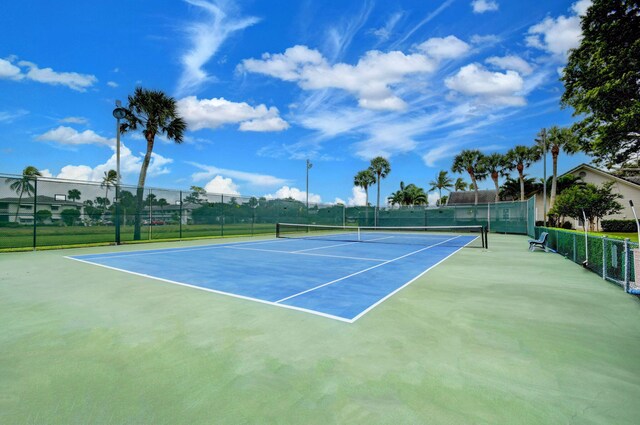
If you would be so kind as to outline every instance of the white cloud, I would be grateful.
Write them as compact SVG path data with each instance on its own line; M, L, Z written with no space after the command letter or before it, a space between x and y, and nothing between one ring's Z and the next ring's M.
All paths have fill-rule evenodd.
M207 193L220 194L237 195L241 195L238 191L238 186L233 182L231 178L225 178L219 175L217 175L204 186L204 188Z
M118 83L117 83L113 81L108 81L107 84L110 87L115 88L119 86Z
M218 175L225 176L241 181L253 186L262 187L273 187L286 184L290 181L269 175L245 172L236 170L225 169L193 162L189 162L187 163L203 171L195 173L192 176L193 180L197 182L213 178Z
M263 104L253 107L244 102L232 102L222 98L199 99L194 96L189 96L179 100L177 104L180 114L186 121L190 130L197 130L205 128L215 129L226 124L240 124L239 129L243 131L280 131L288 128L289 124L279 117L279 110L273 106L268 108Z
M375 36L379 38L380 41L387 41L390 37L393 30L400 19L402 18L403 14L402 12L396 12L390 16L383 27L373 30L372 32Z
M501 41L501 39L499 36L491 34L487 35L482 35L474 34L476 35L472 35L470 39L471 43L476 45L480 44L487 45L493 45Z
M436 167L436 162L442 159L447 158L455 156L458 152L457 147L446 144L444 144L437 147L431 149L426 152L422 157L425 164L429 167Z
M364 189L355 185L352 189L352 196L348 198L347 206L365 206L366 200L366 194Z
M203 68L218 51L225 40L233 34L257 23L259 19L254 17L240 18L232 18L227 15L231 12L222 8L228 4L224 1L184 0L206 15L206 19L185 24L184 28L187 33L190 47L181 57L183 71L178 84L178 92L184 94L192 92L211 78Z
M367 109L380 110L401 110L406 108L405 102L392 92L391 86L403 82L408 75L432 72L436 69L436 62L422 54L414 54L406 55L398 50L385 53L378 51L368 51L361 57L356 65L341 63L330 65L320 53L305 46L295 46L288 49L282 54L264 54L261 59L245 59L237 69L271 76L286 81L296 81L301 88L307 90L342 89L357 97L360 106Z
M266 194L264 198L271 199L277 199L292 198L302 202L306 202L306 192L294 187L283 186L274 193L276 194ZM309 193L309 203L322 203L320 195Z
M518 106L523 106L526 102L524 98L517 93L524 88L524 82L521 76L515 71L508 70L504 73L496 72L490 72L480 65L476 64L470 64L461 68L456 75L450 77L445 80L445 85L449 88L468 96L474 96L479 100L495 105Z
M0 122L9 123L13 122L16 119L26 115L30 113L29 112L21 109L14 112L10 112L0 111Z
M36 137L36 140L53 142L64 145L73 145L94 144L110 146L115 146L115 140L103 137L91 130L87 130L80 132L70 127L64 126L59 126L58 128L50 130Z
M4 59L0 59L0 78L10 79L17 80L24 78L24 76L21 72L20 68L14 65L9 61Z
M16 65L12 64L16 57L12 57L8 59L0 59L0 78L16 80L27 79L38 82L53 85L62 85L77 91L84 92L88 88L92 86L98 81L96 77L92 75L73 72L57 72L50 68L40 68L34 63L27 61L19 61Z
M566 60L569 50L578 47L582 38L580 22L580 14L586 13L586 9L591 5L591 1L587 0L580 0L572 5L571 11L577 15L566 16L562 15L556 18L548 17L541 22L529 28L526 43L528 46L543 50L560 60Z
M498 2L491 0L474 0L470 3L473 9L473 12L479 14L484 13L490 11L497 11L499 7Z
M42 83L54 85L62 85L77 91L84 92L89 87L95 84L98 80L95 76L87 74L82 74L74 72L57 72L50 68L40 68L34 63L27 61L22 61L18 62L19 66L28 68L25 74L25 78Z
M499 68L506 70L513 70L518 72L523 75L529 75L534 71L530 64L520 57L515 55L508 55L510 56L498 57L494 56L486 59L485 62L493 65Z
M429 39L417 46L417 48L437 60L457 58L466 54L470 50L470 46L463 41L452 35L442 38L433 38Z
M83 117L79 117L71 116L72 117L67 117L59 120L59 122L63 123L78 124L82 125L87 124L89 122L87 118Z
M117 166L117 160L114 146L110 148L114 151L110 158L104 163L93 167L86 165L68 165L63 167L56 177L60 178L76 180L97 181L101 181L106 171L113 169L115 170ZM144 155L143 151L135 156L128 147L121 143L121 174L124 181L136 179L140 171ZM167 165L173 163L172 159L164 157L156 153L152 153L150 164L147 171L147 177L152 177L169 173L170 171Z
M338 197L337 196L334 200L333 204L339 204L346 205L346 202L342 199Z

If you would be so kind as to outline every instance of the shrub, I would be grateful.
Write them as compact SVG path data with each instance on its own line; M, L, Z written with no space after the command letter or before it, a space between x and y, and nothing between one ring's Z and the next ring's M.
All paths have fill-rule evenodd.
M628 233L637 231L637 229L635 220L602 220L601 222L602 230L605 232L623 232Z
M540 220L536 220L538 221L535 221L535 226L540 227L540 226L544 226L544 221Z
M568 229L569 230L573 229L573 225L570 221L566 221L562 224L562 228L564 229Z

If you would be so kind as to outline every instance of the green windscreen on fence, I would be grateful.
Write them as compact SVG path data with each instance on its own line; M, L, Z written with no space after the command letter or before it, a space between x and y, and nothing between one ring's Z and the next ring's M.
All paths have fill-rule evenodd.
M302 202L292 199L272 199L191 191L151 188L138 189L134 186L122 185L117 189L115 182L97 182L75 181L50 178L25 178L21 176L0 175L0 249L30 248L139 241L244 235L275 234L276 223L290 223L365 227L375 225L376 208L372 207L319 204ZM491 204L432 207L383 207L378 214L378 225L387 227L408 226L485 226L492 232L527 234L527 204L522 202L500 202Z

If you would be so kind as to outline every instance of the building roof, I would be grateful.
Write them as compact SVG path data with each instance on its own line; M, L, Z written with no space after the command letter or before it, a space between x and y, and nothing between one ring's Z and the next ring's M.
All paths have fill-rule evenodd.
M621 177L595 167L585 163L583 163L563 174L559 177L571 174L575 175L579 170L583 168L600 175L617 181L625 183L634 187L640 189L640 176L626 177Z
M475 204L475 191L471 191L461 191L451 192L448 198L447 205ZM478 203L493 203L495 200L496 190L478 190Z
M57 200L53 197L42 195L38 195L36 200L36 204L41 205L45 204L50 205L68 205L73 206L80 207L84 204L78 202L66 200ZM20 201L20 197L12 197L0 198L0 202L13 203L29 204L33 204L34 198L32 197L24 197L24 195Z

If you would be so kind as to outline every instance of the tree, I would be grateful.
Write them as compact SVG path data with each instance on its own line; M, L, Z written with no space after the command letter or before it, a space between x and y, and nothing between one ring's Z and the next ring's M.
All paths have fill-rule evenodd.
M400 189L397 191L392 193L387 199L391 205L412 206L421 205L428 205L428 198L423 188L419 187L412 183L406 186L405 187L404 182L400 182Z
M505 176L508 174L507 169L507 163L504 156L498 153L494 153L487 156L482 157L481 165L484 171L490 176L494 183L496 192L495 197L495 202L499 202L499 194L500 190L499 179L500 176Z
M475 193L475 199L474 204L478 204L478 190L476 182L483 179L485 175L482 169L482 162L483 154L478 150L463 150L461 153L455 156L452 167L452 171L456 173L462 173L466 171L470 176Z
M41 224L43 224L47 221L51 219L53 213L49 210L38 210L36 213L36 221Z
M202 204L206 199L206 191L202 187L196 186L190 186L191 193L184 198L184 202L187 203Z
M65 209L60 212L61 219L62 219L64 223L68 226L73 226L80 217L80 211L75 208L68 208L70 209Z
M622 210L622 205L616 200L623 197L617 193L612 193L611 189L615 182L605 182L602 186L597 186L589 183L582 186L572 186L559 194L553 207L549 213L561 217L569 217L580 220L584 211L590 229L593 230L594 224L604 216L617 213Z
M68 199L71 201L79 201L81 198L81 192L77 189L72 189L68 191Z
M557 193L557 174L558 157L561 150L568 154L576 153L579 149L577 141L573 133L570 128L560 128L556 126L552 126L549 130L543 129L539 132L535 140L538 146L543 147L552 154L552 181L550 193L550 208L554 204Z
M508 151L505 157L506 163L506 169L510 171L517 170L518 172L520 183L520 200L524 202L525 198L524 175L524 170L530 166L541 157L541 153L538 147L529 147L522 145L518 145Z
M440 199L442 199L442 189L450 191L454 187L452 179L448 176L448 172L445 170L441 170L438 174L435 179L430 182L431 187L428 192L431 192L437 189L439 194L438 204L441 204Z
M514 179L508 176L506 180L500 188L500 199L504 201L515 201L519 199L521 191L519 179ZM542 188L542 184L534 178L529 178L524 175L524 186L525 198L539 192Z
M143 195L147 172L150 162L156 135L163 134L169 139L178 144L182 143L184 134L187 128L186 122L178 115L176 100L161 91L149 90L137 87L133 95L128 95L128 104L124 121L120 129L124 133L141 130L146 142L146 153L143 160L138 181L136 213L134 224L134 240L141 240L141 215L143 208Z
M378 226L378 220L380 205L380 188L381 180L387 177L391 170L390 165L388 160L383 157L379 156L372 159L370 165L369 169L374 173L376 177L377 189L377 203L375 219L375 225Z
M21 202L22 198L25 193L29 196L33 195L35 192L35 186L31 183L42 175L36 167L32 166L28 166L23 169L22 176L18 178L7 178L6 183L10 185L9 188L19 194L18 205L15 217L15 222L18 222L18 217L20 210Z
M363 188L365 191L365 206L369 206L368 197L368 188L376 182L376 178L374 174L371 169L367 169L358 172L354 178L354 185Z
M594 162L610 166L623 163L640 153L640 69L640 3L636 0L594 0L581 21L582 33L583 37L579 47L571 51L561 79L566 87L561 99L563 107L570 106L574 108L574 114L583 118L573 126L579 137L582 148L595 156Z
M110 187L115 187L117 183L118 178L117 173L116 171L111 169L107 172L104 172L104 176L102 181L101 186L106 188L105 193L105 199L108 199L108 192Z
M459 177L458 177L455 182L454 185L454 190L457 191L466 191L466 190L468 186L467 182L465 182L463 178Z

